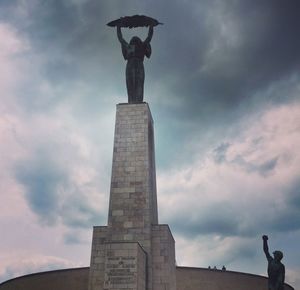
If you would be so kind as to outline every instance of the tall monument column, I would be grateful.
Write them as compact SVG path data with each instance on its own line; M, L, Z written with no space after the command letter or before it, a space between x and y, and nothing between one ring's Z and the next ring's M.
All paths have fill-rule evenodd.
M125 240L138 240L147 251L150 251L151 226L158 223L155 168L154 145L153 122L150 110L147 103L140 103L136 104L117 104L114 146L111 185L108 225L112 241Z
M146 252L147 266L147 285L151 288L152 267L151 246L151 230L153 224L158 224L155 170L154 145L153 122L150 110L147 103L139 103L137 104L121 104L117 105L113 158L110 199L108 222L108 233L112 242L121 241L138 241L141 246Z
M90 270L89 283L89 290L122 290L126 289L135 290L176 290L175 265L175 243L168 226L158 224L156 185L154 140L153 121L149 107L147 103L139 103L135 104L117 104L114 144L108 222L108 226L94 227Z
M150 42L153 35L153 27L161 24L155 19L143 15L125 16L107 24L117 28L117 36L121 44L123 58L127 60L126 71L126 83L129 103L117 105L113 155L108 221L108 225L94 227L88 290L176 290L175 261L175 242L168 226L158 224L154 139L153 121L148 103L143 102L144 74L144 57L151 57L151 47ZM129 44L122 36L121 27L149 27L148 37L143 41L137 36L131 38Z

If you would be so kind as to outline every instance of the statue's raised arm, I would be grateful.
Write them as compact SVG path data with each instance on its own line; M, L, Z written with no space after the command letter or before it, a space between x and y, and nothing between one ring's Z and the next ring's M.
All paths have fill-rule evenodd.
M121 28L118 24L117 29L117 35L118 39L121 44L122 53L125 60L129 59L128 58L128 44L125 39L124 40L122 33Z
M153 35L153 26L149 26L148 35L146 39L145 38L145 43L150 43L151 40Z
M153 34L153 26L149 26L148 36L147 37L144 42L145 56L148 58L150 58L152 51L151 45L150 42L152 38Z
M272 259L272 258L269 252L268 243L268 237L267 235L263 235L262 237L263 241L263 250L265 254L268 261L271 259Z
M123 45L128 45L128 44L123 37L121 29L121 26L117 26L117 35L119 42Z

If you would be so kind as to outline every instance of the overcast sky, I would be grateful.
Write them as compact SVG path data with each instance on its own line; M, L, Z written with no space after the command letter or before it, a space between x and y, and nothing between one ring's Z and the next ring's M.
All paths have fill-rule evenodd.
M300 81L300 2L296 0L167 0L161 1L133 0L0 0L0 139L0 191L1 199L0 222L1 239L0 248L0 281L20 275L44 270L84 266L89 266L92 225L107 225L107 220L115 112L115 104L127 101L125 81L125 66L115 29L106 26L107 22L126 15L143 14L156 18L165 25L155 27L152 42L152 57L144 61L146 73L144 100L149 103L155 123L156 158L158 191L159 221L170 225L176 241L177 265L200 267L216 266L220 268L224 265L230 270L266 275L266 260L262 251L262 234L269 234L270 250L283 250L287 274L285 279L296 288L300 288ZM123 32L127 39L135 33L145 39L148 29L136 29Z

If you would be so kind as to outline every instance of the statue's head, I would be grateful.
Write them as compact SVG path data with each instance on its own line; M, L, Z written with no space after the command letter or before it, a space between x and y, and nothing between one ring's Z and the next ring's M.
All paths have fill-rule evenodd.
M283 253L280 251L275 251L273 252L274 258L276 261L281 261L283 257Z
M138 45L142 44L142 41L139 37L135 36L133 37L132 37L130 41L130 45Z

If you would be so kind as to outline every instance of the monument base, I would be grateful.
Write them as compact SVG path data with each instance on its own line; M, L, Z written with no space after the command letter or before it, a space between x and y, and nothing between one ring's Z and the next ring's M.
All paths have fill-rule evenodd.
M153 290L176 290L176 284L175 247L175 242L168 225L152 225L151 236L152 249L151 256L151 271L148 270L149 265L147 262L150 257L139 243L134 241L130 242L125 241L113 242L109 241L108 227L104 226L95 226L93 234L91 261L89 277L89 290L117 290L132 289L141 290L145 289L149 279L153 280L151 284ZM150 277L148 273L153 273Z
M126 289L135 290L176 290L175 261L175 251L174 240L168 226L158 224L156 188L155 157L153 120L150 109L147 103L139 103L137 104L117 104L113 157L108 220L108 227L94 227L89 282L89 290L122 290Z

